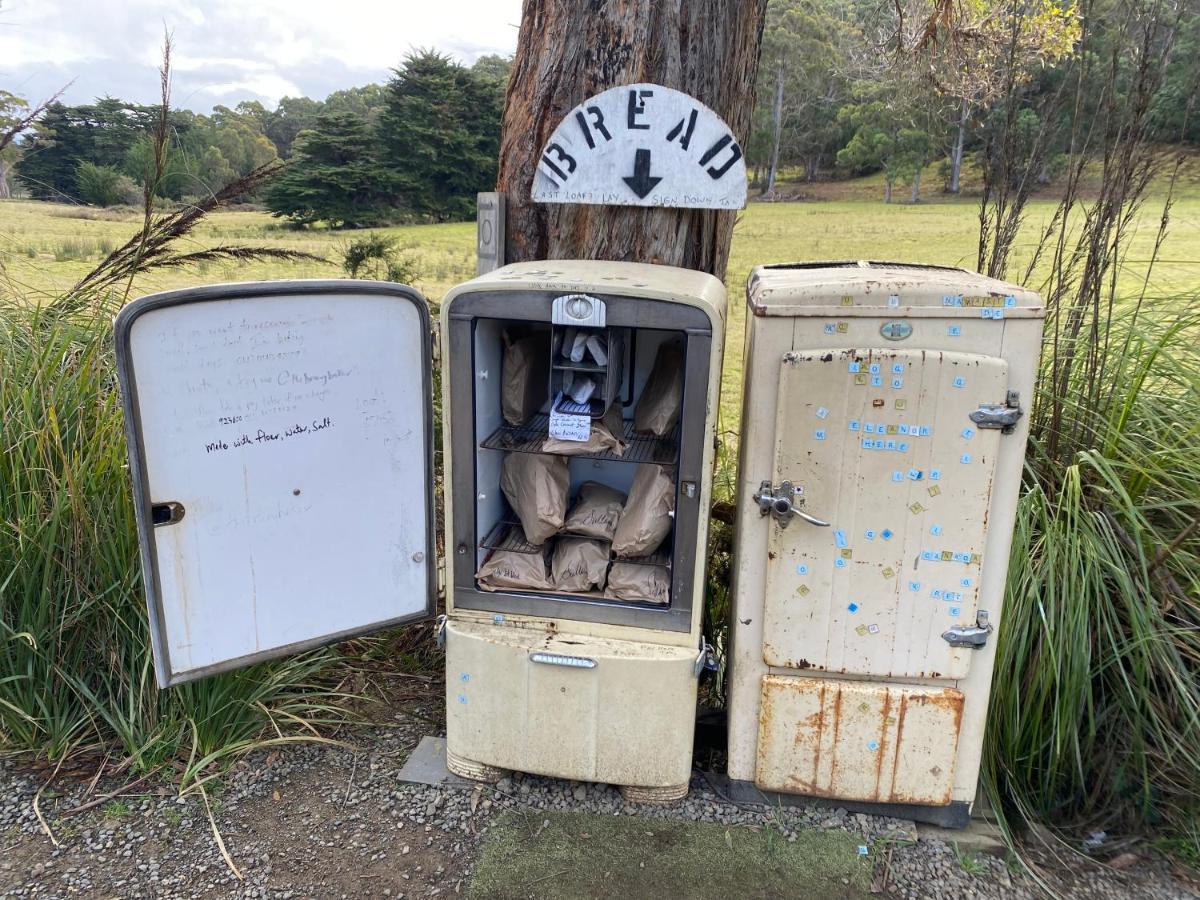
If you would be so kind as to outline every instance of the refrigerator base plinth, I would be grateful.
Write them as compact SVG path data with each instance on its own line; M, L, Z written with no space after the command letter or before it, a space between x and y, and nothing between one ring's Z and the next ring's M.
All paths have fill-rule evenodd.
M464 778L488 784L494 784L510 772L509 770L462 757L447 750L446 755L446 767L452 773Z
M624 785L619 787L622 797L626 802L646 804L667 805L686 798L689 791L689 783L661 787L649 787Z

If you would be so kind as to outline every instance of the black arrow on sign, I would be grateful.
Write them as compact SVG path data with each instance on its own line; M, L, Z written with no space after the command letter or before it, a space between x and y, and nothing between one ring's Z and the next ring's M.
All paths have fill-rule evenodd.
M636 149L633 175L624 177L623 180L640 199L644 199L656 186L663 178L650 176L651 160L651 151L647 149Z

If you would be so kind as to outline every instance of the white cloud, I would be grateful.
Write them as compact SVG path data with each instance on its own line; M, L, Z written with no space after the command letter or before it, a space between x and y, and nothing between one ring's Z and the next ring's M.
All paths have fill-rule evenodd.
M205 111L210 103L253 98L272 105L283 95L323 97L333 90L384 79L410 49L432 46L469 63L484 53L511 53L515 47L521 0L438 0L434 2L386 2L375 0L111 0L0 0L0 84L32 98L44 97L74 78L65 100L80 103L105 94L151 103L157 94L156 70L164 27L173 33L175 103Z

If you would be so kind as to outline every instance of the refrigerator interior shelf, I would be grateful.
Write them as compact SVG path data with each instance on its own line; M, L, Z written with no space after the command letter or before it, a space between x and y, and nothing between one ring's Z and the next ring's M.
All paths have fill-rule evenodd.
M494 526L480 544L480 549L508 551L532 554L545 552L547 545L535 545L528 541L519 523L511 520L502 520ZM671 569L671 558L669 552L659 550L652 554L638 557L622 558L610 557L612 562L616 562L643 565L655 565ZM663 540L662 547L670 547L673 542L673 537L669 535ZM586 537L563 532L555 537ZM609 542L598 538L587 538L605 543Z
M677 457L678 437L678 427L668 436L662 438L633 432L632 420L624 420L624 439L628 445L620 457L611 451L589 454L578 454L576 458L636 463L651 463L673 468ZM548 437L549 419L548 414L537 414L522 426L501 425L480 443L480 448L513 452L542 453L544 444Z

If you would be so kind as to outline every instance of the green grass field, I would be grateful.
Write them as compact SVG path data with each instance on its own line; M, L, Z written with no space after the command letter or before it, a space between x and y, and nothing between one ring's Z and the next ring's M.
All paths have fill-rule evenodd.
M975 199L945 200L933 194L919 205L881 203L875 179L860 179L840 186L844 199L786 203L752 203L738 217L726 281L731 296L721 428L736 429L744 326L744 286L750 269L759 263L866 258L974 267L978 237L978 205ZM47 301L69 287L138 228L139 214L27 201L0 201L0 296L35 303ZM231 281L341 276L341 249L366 232L290 229L263 212L231 211L214 214L196 230L192 250L227 243L290 248L322 256L327 262L212 264L148 274L137 281L129 296L174 288ZM436 301L453 285L474 275L474 223L456 223L379 229L398 238L420 275L417 286ZM1200 189L1188 182L1186 195L1173 206L1171 231L1147 290L1149 296L1166 298L1195 293L1200 286ZM1154 242L1162 202L1150 199L1142 212L1127 263L1129 274L1119 286L1126 295L1137 294ZM1054 200L1033 200L1020 238L1011 277L1020 277L1055 206Z

